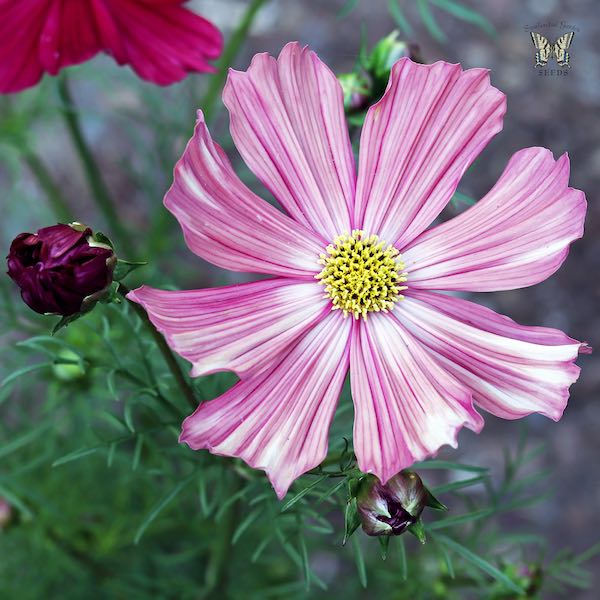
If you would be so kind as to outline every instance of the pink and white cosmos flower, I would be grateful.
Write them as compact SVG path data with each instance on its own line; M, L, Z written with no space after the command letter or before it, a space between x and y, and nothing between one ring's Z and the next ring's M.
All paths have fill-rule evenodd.
M194 134L175 170L175 179L164 203L180 222L190 250L223 269L269 274L267 280L206 290L164 291L143 286L129 296L143 306L173 349L192 363L193 377L229 369L241 380L219 398L202 404L184 421L181 440L193 448L241 458L254 468L265 469L280 499L296 478L325 459L330 425L348 369L355 409L354 446L360 470L376 474L383 483L402 469L433 454L444 444L454 445L462 425L479 432L484 422L474 405L503 418L514 419L536 412L558 421L579 371L573 360L587 347L555 329L521 326L491 310L439 291L491 291L527 287L548 278L565 260L570 242L582 236L586 204L583 192L568 187L569 161L565 154L556 161L546 148L527 148L516 153L491 191L475 205L446 223L430 226L452 197L465 170L501 128L506 97L490 85L488 71L440 62L425 66L404 58L395 64L384 97L369 109L362 132L357 175L342 106L342 91L333 73L308 49L291 42L276 59L259 53L246 72L231 71L223 96L231 117L231 133L242 158L283 207L285 214L251 192L234 173L225 153L211 138L200 112Z

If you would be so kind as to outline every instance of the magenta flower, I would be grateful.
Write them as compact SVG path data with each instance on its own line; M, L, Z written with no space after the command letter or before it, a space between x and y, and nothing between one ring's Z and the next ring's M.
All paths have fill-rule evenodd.
M497 416L513 419L537 412L558 421L579 371L573 360L586 346L553 329L521 326L491 310L439 291L497 291L534 285L555 272L566 257L569 243L582 235L585 206L584 193L568 187L569 165L566 154L556 162L548 149L528 148L514 155L496 185L476 205L446 223L429 227L452 197L461 176L502 125L506 98L489 83L488 71L440 62L424 66L403 58L394 65L385 96L369 109L362 133L358 175L343 114L342 91L332 72L309 50L291 42L277 58L257 54L247 72L231 71L223 96L231 117L231 134L243 159L288 213L281 212L252 193L235 175L222 149L212 141L200 112L194 136L176 167L174 183L164 201L181 225L189 248L198 255L225 269L270 274L272 279L214 289L177 292L141 287L129 296L144 306L173 349L191 362L193 377L225 369L235 371L241 380L219 398L203 403L184 421L181 440L192 448L244 459L250 466L266 470L279 497L283 497L293 480L326 458L329 428L348 368L355 408L354 447L361 471L375 474L383 484L402 469L433 454L444 444L454 445L462 425L478 432L484 423L474 404Z
M188 0L0 0L0 38L2 42L0 53L0 93L17 92L36 84L45 72L55 75L64 67L81 63L101 52L109 53L119 65L129 64L141 78L160 85L167 85L183 79L190 71L208 72L214 70L208 61L218 57L222 49L222 38L218 29L210 22L182 6Z

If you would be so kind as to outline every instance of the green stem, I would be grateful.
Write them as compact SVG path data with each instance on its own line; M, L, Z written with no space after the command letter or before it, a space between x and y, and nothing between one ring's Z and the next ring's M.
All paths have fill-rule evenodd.
M73 220L73 212L68 205L63 197L60 189L45 165L37 154L32 149L26 149L24 153L24 159L30 170L35 177L39 185L45 193L49 203L56 217L60 222L67 223Z
M218 63L218 71L212 78L208 88L202 100L201 105L204 112L206 121L210 122L214 112L214 107L222 88L226 78L228 70L239 52L245 40L255 18L260 9L265 3L266 0L252 0L239 24L226 45L222 55Z
M62 115L73 143L77 151L89 186L95 201L107 222L112 234L116 237L128 256L133 256L133 249L130 236L124 227L122 221L115 208L108 189L102 176L101 171L84 137L76 106L69 88L67 77L63 74L58 78L58 91L62 104Z
M218 525L218 537L214 540L205 573L205 586L203 598L218 600L227 596L227 585L228 567L230 556L233 536L238 514L238 501L236 500L228 509L222 520ZM231 497L239 492L241 488L241 480L236 476L228 492L227 497Z
M183 395L192 409L196 410L198 403L193 390L188 383L182 370L173 353L160 332L153 325L143 307L137 303L127 299L134 312L138 315L153 337L163 357ZM130 291L124 284L120 283L118 292L125 298Z

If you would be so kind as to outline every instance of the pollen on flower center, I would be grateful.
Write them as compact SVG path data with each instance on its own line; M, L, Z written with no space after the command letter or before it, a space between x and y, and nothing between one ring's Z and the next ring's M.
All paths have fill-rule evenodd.
M355 319L361 317L366 318L368 312L373 311L378 312L391 310L396 302L404 297L399 293L407 287L403 283L407 281L407 275L398 250L382 241L375 235L366 236L362 230L354 230L351 235L343 234L335 238L332 244L328 245L325 253L320 255L319 264L323 264L323 269L316 277L325 287L326 296L330 298L334 309L342 310L345 317L352 313Z

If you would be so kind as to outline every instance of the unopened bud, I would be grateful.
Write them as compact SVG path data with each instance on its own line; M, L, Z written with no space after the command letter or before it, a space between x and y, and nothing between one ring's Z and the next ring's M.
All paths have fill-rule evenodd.
M347 112L357 112L367 107L370 99L370 83L366 76L352 72L350 73L343 73L338 76L338 80L342 86L344 107Z
M373 475L366 476L361 482L357 497L357 507L363 530L369 535L376 536L400 535L410 527L416 525L424 508L429 502L430 494L417 474L411 471L402 471L393 477L384 485Z
M12 242L7 260L8 266L8 274L21 289L21 295L25 303L36 312L44 314L54 314L69 316L89 310L107 291L112 281L117 258L107 239L99 234L94 235L91 229L78 223L72 223L68 225L60 224L40 229L35 234L21 233Z
M394 31L378 42L373 48L368 58L366 67L368 72L372 75L375 80L386 86L392 66L400 59L407 56L416 62L422 62L420 55L418 45L398 39L398 31Z

